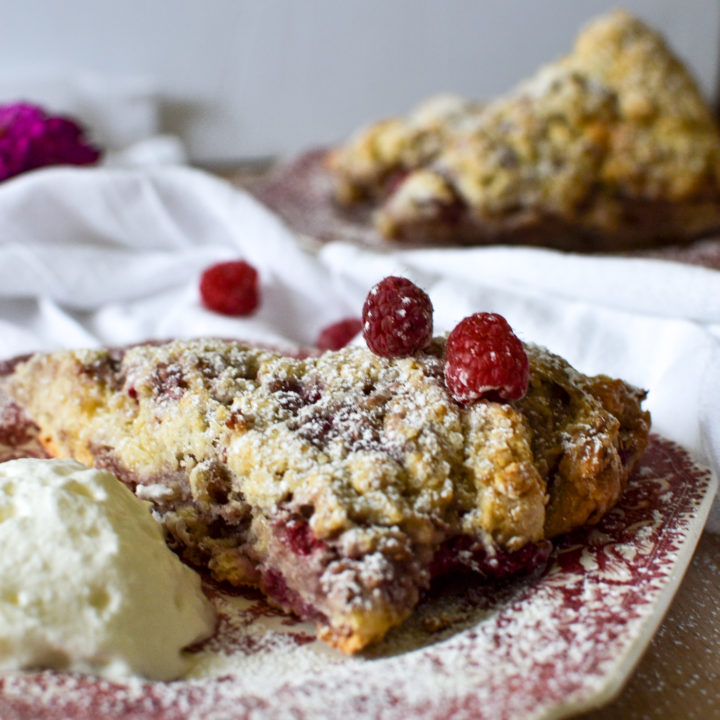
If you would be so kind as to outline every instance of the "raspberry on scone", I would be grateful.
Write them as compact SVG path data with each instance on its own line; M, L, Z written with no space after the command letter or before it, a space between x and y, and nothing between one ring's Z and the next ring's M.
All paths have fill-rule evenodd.
M383 357L394 358L407 357L426 347L432 339L433 325L433 307L429 297L424 291L407 278L392 276L388 276L375 285L368 294L362 310L363 335L369 348L375 353Z
M504 317L496 313L480 312L463 319L453 330L448 337L446 349L445 376L446 384L455 401L469 403L484 397L493 396L505 401L520 399L527 391L529 379L529 365L527 355L522 343L514 333Z

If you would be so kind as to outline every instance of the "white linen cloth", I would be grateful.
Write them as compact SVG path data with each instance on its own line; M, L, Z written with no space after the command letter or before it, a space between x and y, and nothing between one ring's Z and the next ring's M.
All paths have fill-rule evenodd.
M50 168L27 173L0 184L0 358L38 350L127 343L149 339L211 335L268 343L283 348L312 345L322 327L341 318L358 315L370 285L390 273L411 277L429 293L435 307L435 332L449 331L462 317L479 310L502 312L523 340L540 343L559 353L584 372L614 374L649 390L647 405L653 416L654 430L688 448L699 461L720 469L720 272L657 260L583 256L540 249L492 247L488 248L379 252L341 244L327 244L315 254L303 250L290 230L249 195L201 171L178 166L136 168ZM202 269L219 260L244 258L259 270L262 292L261 308L249 318L231 318L210 312L200 305L198 283ZM720 512L716 504L710 525L720 531Z

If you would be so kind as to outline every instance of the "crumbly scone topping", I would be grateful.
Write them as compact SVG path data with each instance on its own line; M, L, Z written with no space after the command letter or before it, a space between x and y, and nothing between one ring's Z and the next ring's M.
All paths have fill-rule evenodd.
M648 418L639 406L644 394L620 381L582 376L545 349L527 345L531 386L522 400L507 403L485 400L462 406L454 401L443 384L444 340L435 339L427 349L411 357L389 360L357 346L303 360L220 340L181 341L116 350L63 351L34 357L16 367L4 387L39 425L41 439L50 452L109 468L154 505L173 543L189 561L207 567L216 578L236 584L258 584L276 603L318 623L320 637L349 653L358 650L407 617L434 575L458 565L493 573L497 557L524 552L546 538L595 520L616 501L647 440Z
M111 448L118 460L141 476L152 477L180 470L188 473L194 499L205 502L213 464L227 465L247 503L269 511L288 498L314 506L311 525L318 538L329 537L359 525L387 527L400 524L421 535L460 518L504 543L515 537L518 545L542 536L546 483L557 469L554 460L580 439L614 446L621 424L592 393L592 384L563 361L540 347L527 346L531 367L531 387L525 398L515 403L481 402L463 406L451 400L442 380L444 341L438 340L427 351L412 357L392 360L355 347L302 360L219 340L196 340L133 347L123 352L103 350L69 351L36 356L16 370L9 387L38 423L74 454L92 455L99 448ZM643 394L618 381L636 416ZM498 514L513 518L513 532L500 531L503 524L486 519ZM36 382L52 385L43 391Z
M419 105L406 116L389 118L358 130L344 147L340 148L330 156L329 163L337 175L337 195L340 202L351 203L366 199L379 199L386 185L401 177L411 169L426 165L434 159L453 135L471 126L483 106L456 95L447 94L430 98Z
M611 230L626 221L625 204L632 199L643 202L693 203L716 202L720 196L720 135L717 124L690 75L656 32L620 9L593 22L579 36L572 54L546 67L509 94L479 109L475 106L434 133L434 152L416 155L409 162L400 144L386 142L387 128L393 126L395 135L406 136L414 121L397 119L374 125L334 154L333 166L339 179L339 201L388 194L379 205L378 228L388 237L402 235L404 226L441 219L461 206L474 221L498 220L510 215L539 213L590 228ZM404 168L404 179L395 190L384 186L388 167ZM705 207L695 224L708 223ZM382 159L377 161L377 148L384 148ZM354 173L360 157L363 171ZM368 191L365 185L374 183L376 190ZM375 176L366 169L375 163Z
M525 542L541 537L545 488L532 466L527 425L512 407L491 402L463 408L451 400L443 387L441 355L429 353L393 361L355 347L309 359L295 359L219 341L198 341L129 348L120 361L104 350L60 353L37 357L17 372L36 375L38 363L52 363L59 371L42 373L50 384L66 377L71 384L93 383L99 376L104 382L82 398L68 386L67 397L79 397L65 407L42 408L42 393L38 393L29 410L42 427L73 428L73 454L82 448L105 446L142 477L179 470L188 471L194 499L202 502L210 464L221 461L242 481L239 489L247 502L268 512L288 498L315 507L311 522L314 534L322 539L356 527L402 525L421 536L483 505L483 495L492 489L494 503L507 504L506 512L516 516L515 534ZM493 535L498 529L490 525L486 529Z

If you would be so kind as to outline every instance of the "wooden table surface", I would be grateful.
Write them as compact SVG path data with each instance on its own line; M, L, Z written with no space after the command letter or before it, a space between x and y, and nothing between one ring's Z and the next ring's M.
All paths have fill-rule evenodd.
M720 719L720 534L705 533L701 536L694 556L681 585L659 629L638 665L617 698L602 708L577 716L575 720L707 720ZM713 238L676 251L664 250L658 255L669 260L686 262L720 270L720 239ZM240 186L253 190L268 172L268 164L223 168L215 173Z
M637 720L654 719L711 720L720 717L720 535L706 532L701 537L691 564L662 624L636 669L617 699L601 709L581 716L582 720Z

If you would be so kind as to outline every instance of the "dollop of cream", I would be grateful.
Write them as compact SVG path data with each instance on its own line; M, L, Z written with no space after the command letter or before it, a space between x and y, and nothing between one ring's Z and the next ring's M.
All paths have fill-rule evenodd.
M139 499L113 475L69 460L17 459L0 464L0 670L46 668L91 673L114 679L138 675L149 679L168 680L181 676L190 666L182 649L211 635L216 622L214 609L202 592L200 577L167 548L160 526L150 515L149 504Z

